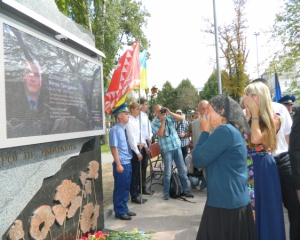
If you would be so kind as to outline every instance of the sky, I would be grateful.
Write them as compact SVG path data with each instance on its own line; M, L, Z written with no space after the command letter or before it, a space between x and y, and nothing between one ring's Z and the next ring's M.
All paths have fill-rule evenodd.
M216 65L216 54L214 45L214 37L202 32L206 25L202 18L209 18L213 22L213 0L142 0L143 4L151 15L148 19L148 24L144 31L151 45L148 51L151 55L151 59L147 60L148 85L150 89L154 85L160 89L167 80L170 81L173 87L177 87L182 80L187 78L191 81L195 88L203 87ZM247 43L247 47L249 54L246 73L253 79L258 76L257 67L257 55L259 62L261 75L267 66L268 60L278 46L267 42L270 38L270 34L266 33L273 26L275 18L275 14L280 11L280 6L283 6L283 0L248 0L245 10L246 17L248 21L246 24L248 27L246 31ZM234 19L233 0L215 0L217 16L217 22L219 26L230 23ZM220 66L224 67L224 61L220 58ZM253 34L260 32L258 37ZM220 50L218 55L222 56Z

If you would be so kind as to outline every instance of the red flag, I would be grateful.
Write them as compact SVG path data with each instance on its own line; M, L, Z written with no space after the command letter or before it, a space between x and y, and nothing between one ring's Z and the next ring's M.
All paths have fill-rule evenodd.
M140 85L140 66L139 53L140 55L139 48L139 41L138 41L130 47L123 55L119 61L118 65L114 72L104 100L105 100L105 110L108 115L112 109L125 94L129 91L135 87Z

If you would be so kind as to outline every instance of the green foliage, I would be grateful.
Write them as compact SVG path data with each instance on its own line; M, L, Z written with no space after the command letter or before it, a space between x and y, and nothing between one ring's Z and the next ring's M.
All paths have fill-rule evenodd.
M174 113L177 109L181 109L185 114L188 110L196 109L200 99L197 91L190 81L189 79L185 79L180 82L180 83L177 88L173 88L172 84L168 81L165 82L161 91L159 91L156 100L155 98L155 103L157 103L163 106L168 107ZM153 107L156 104L152 104Z
M280 51L275 52L273 59L269 64L268 71L270 75L276 72L280 75L288 72L292 81L291 86L287 89L287 93L295 95L297 100L299 101L300 95L299 73L294 69L296 63L299 63L300 59L300 0L285 0L284 8L276 15L274 26L273 26L271 39L279 39L283 47Z
M204 87L200 93L200 98L204 100L209 100L213 97L217 95L218 95L218 83L217 74L217 70L214 70L207 81L204 85Z
M180 109L185 113L187 113L188 110L193 110L197 108L200 99L198 93L198 92L192 84L189 79L184 79L186 80L182 80L176 89L177 91L177 95L176 99L177 99L175 103L176 109Z
M300 85L299 76L298 74L298 78L293 78L290 86L286 91L288 94L291 94L295 96L296 98L295 102L299 104L300 104Z
M212 74L210 76L208 80L205 84L204 87L200 93L200 98L204 100L209 100L215 96L218 95L218 83L217 74L217 70L214 70ZM228 75L226 71L222 69L221 74L221 79L222 85L227 78L228 80ZM224 86L222 92L228 94Z
M105 0L86 0L82 1L74 0L55 0L56 3L61 12L88 30L91 22L91 30L95 37L96 47L102 51L107 56L103 61L103 68L104 84L106 88L108 86L111 78L111 74L120 56L117 56L118 51L126 45L132 45L136 40L140 40L140 50L148 49L149 43L142 30L143 26L147 26L147 18L151 16L146 9L145 9L140 1L128 0L113 0L109 1Z
M280 13L276 14L276 18L275 23L272 30L272 38L279 38L283 46L281 50L275 53L273 64L279 72L291 72L294 63L300 61L300 47L299 49L300 43L300 0L286 0L285 2L284 9Z
M245 0L234 0L234 4L235 16L231 24L222 26L218 28L219 40L221 50L226 63L225 65L225 69L227 73L227 76L223 76L222 87L223 87L223 91L229 95L234 99L238 101L242 97L244 89L246 85L248 77L245 72L245 66L247 61L249 50L247 50L246 45L245 29L247 28L246 23L247 21L244 16L245 5L247 1ZM205 20L210 24L207 30L204 30L204 32L211 34L215 33L213 29L214 25L209 20Z
M112 232L107 236L106 240L153 240L155 239L150 237L145 234L144 234L137 232L133 232L119 231L117 232Z
M163 86L161 91L158 92L156 102L157 100L157 103L163 106L167 107L172 111L176 111L176 105L175 107L176 98L177 94L171 83L172 82L166 81ZM152 106L154 107L155 105L153 104Z

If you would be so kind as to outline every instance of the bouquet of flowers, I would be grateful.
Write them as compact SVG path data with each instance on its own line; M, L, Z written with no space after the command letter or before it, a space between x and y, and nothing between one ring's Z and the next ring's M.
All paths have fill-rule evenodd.
M123 231L109 232L104 233L101 231L99 231L93 234L89 234L86 236L79 239L77 240L156 240L150 236L145 235L148 234L154 233L157 232L153 230L151 231L145 232L147 231L140 231L136 228L134 228L132 232Z

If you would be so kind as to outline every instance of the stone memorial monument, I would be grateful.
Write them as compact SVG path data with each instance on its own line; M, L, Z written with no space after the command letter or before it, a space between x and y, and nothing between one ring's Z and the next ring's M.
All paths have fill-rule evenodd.
M23 239L78 239L87 233L102 230L104 226L104 212L102 208L103 199L101 165L100 135L105 134L104 123L102 61L103 53L95 48L94 36L59 12L53 0L0 0L0 7L0 81L0 102L1 106L0 121L0 183L1 187L0 202L0 236L4 239L18 240Z

